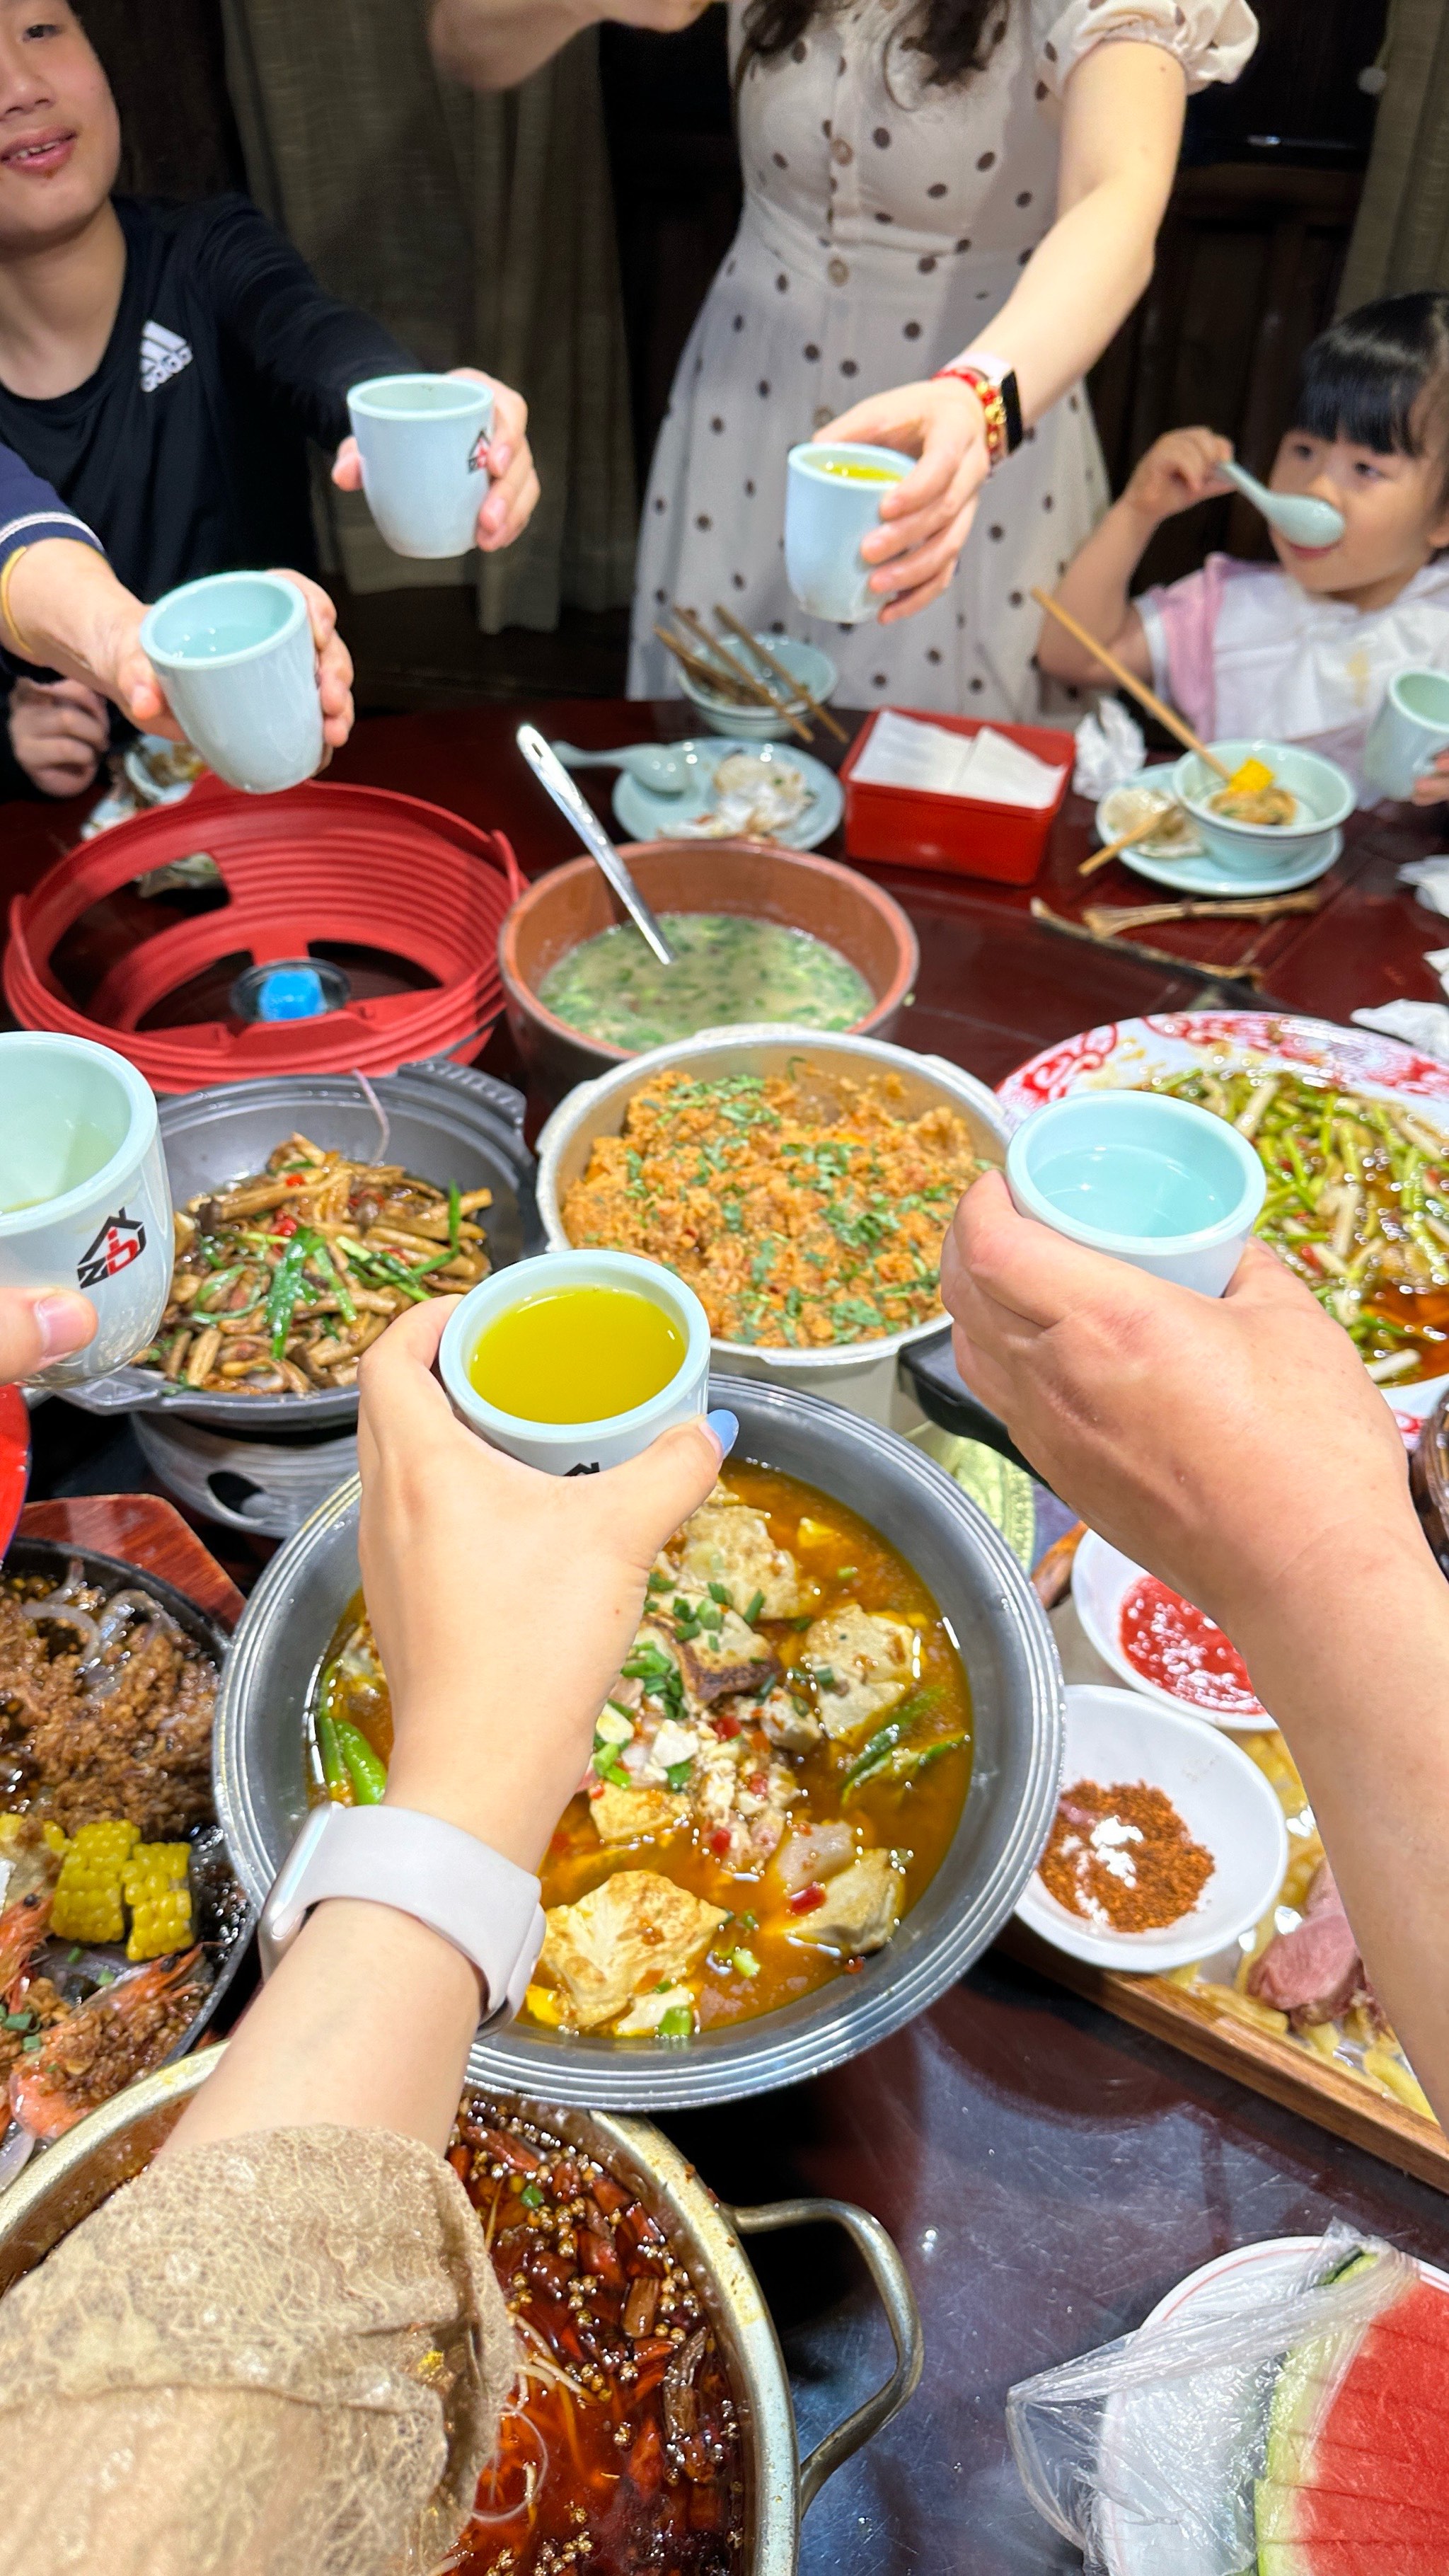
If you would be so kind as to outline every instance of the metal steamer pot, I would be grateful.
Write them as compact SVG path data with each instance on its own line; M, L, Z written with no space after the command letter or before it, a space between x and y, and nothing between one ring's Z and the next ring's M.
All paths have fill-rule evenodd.
M1009 1126L992 1091L948 1060L869 1038L761 1023L707 1032L643 1053L568 1094L551 1115L538 1139L538 1209L549 1247L570 1248L562 1214L563 1198L586 1169L595 1138L620 1134L630 1098L656 1073L679 1070L706 1081L731 1073L781 1074L803 1057L826 1076L822 1102L828 1106L828 1075L835 1072L858 1084L887 1074L899 1079L901 1113L910 1119L943 1104L966 1119L980 1154L1003 1163ZM875 1421L905 1428L922 1417L908 1398L902 1406L897 1387L899 1353L942 1331L940 1314L897 1333L824 1349L763 1348L717 1338L712 1345L717 1368L824 1396Z
M854 2056L916 2016L968 1968L1007 1920L1033 1869L1054 1809L1064 1742L1061 1672L1044 1612L999 1531L949 1477L909 1443L837 1405L753 1380L714 1379L710 1398L740 1416L739 1457L762 1461L848 1503L888 1536L932 1591L958 1643L972 1687L975 1750L970 1788L955 1835L939 1870L890 1942L861 1968L758 2018L702 2033L686 2048L519 2024L477 2038L468 2065L473 2082L576 2105L655 2109L724 2101L794 2083ZM235 1867L250 1896L263 1901L306 1813L303 1717L323 1659L360 1581L357 1552L359 1490L355 1481L334 1494L264 1572L235 1635L214 1730L214 1795Z
M511 2107L598 2159L636 2194L682 2256L725 2358L741 2427L745 2461L746 2523L745 2576L794 2576L802 2518L829 2476L891 2420L913 2393L921 2376L922 2344L918 2311L898 2251L879 2222L863 2210L835 2200L799 2199L747 2210L722 2208L668 2139L649 2124L519 2099ZM846 2229L866 2263L895 2341L895 2366L886 2382L800 2462L786 2365L761 2291L740 2239L747 2236L825 2220ZM0 2294L36 2267L53 2246L152 2160L221 2052L210 2049L142 2081L83 2121L14 2184L0 2203Z
M318 1143L362 1161L397 1162L434 1183L493 1189L494 1204L480 1215L494 1269L544 1249L534 1196L532 1157L523 1141L525 1103L518 1091L486 1074L443 1057L403 1067L394 1075L363 1080L351 1075L286 1076L231 1083L160 1100L160 1126L174 1205L261 1169L278 1143L297 1127ZM174 1389L152 1371L129 1366L65 1391L67 1400L97 1412L157 1412L242 1438L283 1432L300 1441L350 1430L358 1412L356 1388L268 1397ZM224 1515L244 1526L244 1515Z

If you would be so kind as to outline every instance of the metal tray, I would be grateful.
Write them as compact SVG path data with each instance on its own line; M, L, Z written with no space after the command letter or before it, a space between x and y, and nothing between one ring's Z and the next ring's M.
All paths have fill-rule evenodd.
M277 1077L227 1084L160 1101L160 1128L175 1205L261 1168L278 1142L297 1126L319 1143L360 1159L396 1161L439 1185L455 1178L463 1190L491 1187L495 1203L480 1216L494 1269L545 1248L535 1202L533 1158L523 1140L525 1102L517 1090L476 1069L441 1058L403 1067L395 1075L362 1081L347 1075ZM235 1434L344 1428L357 1418L356 1389L269 1397L176 1390L153 1371L129 1366L65 1391L66 1399L92 1412L164 1411ZM386 1150L373 1095L389 1122Z

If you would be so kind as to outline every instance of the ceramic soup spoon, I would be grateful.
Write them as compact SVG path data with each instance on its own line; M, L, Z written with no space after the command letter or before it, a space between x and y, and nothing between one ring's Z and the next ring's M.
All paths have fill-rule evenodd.
M1220 462L1216 471L1236 487L1290 543L1309 549L1325 549L1339 542L1344 532L1344 517L1333 505L1311 495L1292 495L1273 492L1234 461Z

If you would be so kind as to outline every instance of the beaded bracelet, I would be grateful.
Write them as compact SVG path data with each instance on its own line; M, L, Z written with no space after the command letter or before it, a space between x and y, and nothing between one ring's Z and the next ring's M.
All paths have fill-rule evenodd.
M997 379L982 365L964 357L937 371L937 380L950 379L964 383L975 393L982 409L990 471L994 472L1022 442L1023 428L1015 370L1007 369Z

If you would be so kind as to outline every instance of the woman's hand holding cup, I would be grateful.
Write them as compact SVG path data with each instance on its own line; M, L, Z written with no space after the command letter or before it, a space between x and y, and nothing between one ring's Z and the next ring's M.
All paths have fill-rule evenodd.
M856 441L892 448L919 458L918 467L881 499L881 528L862 543L861 554L875 567L870 588L887 600L878 620L883 625L917 614L945 593L974 519L977 498L991 468L981 405L971 388L957 378L933 378L903 385L862 401L816 433L817 443Z

